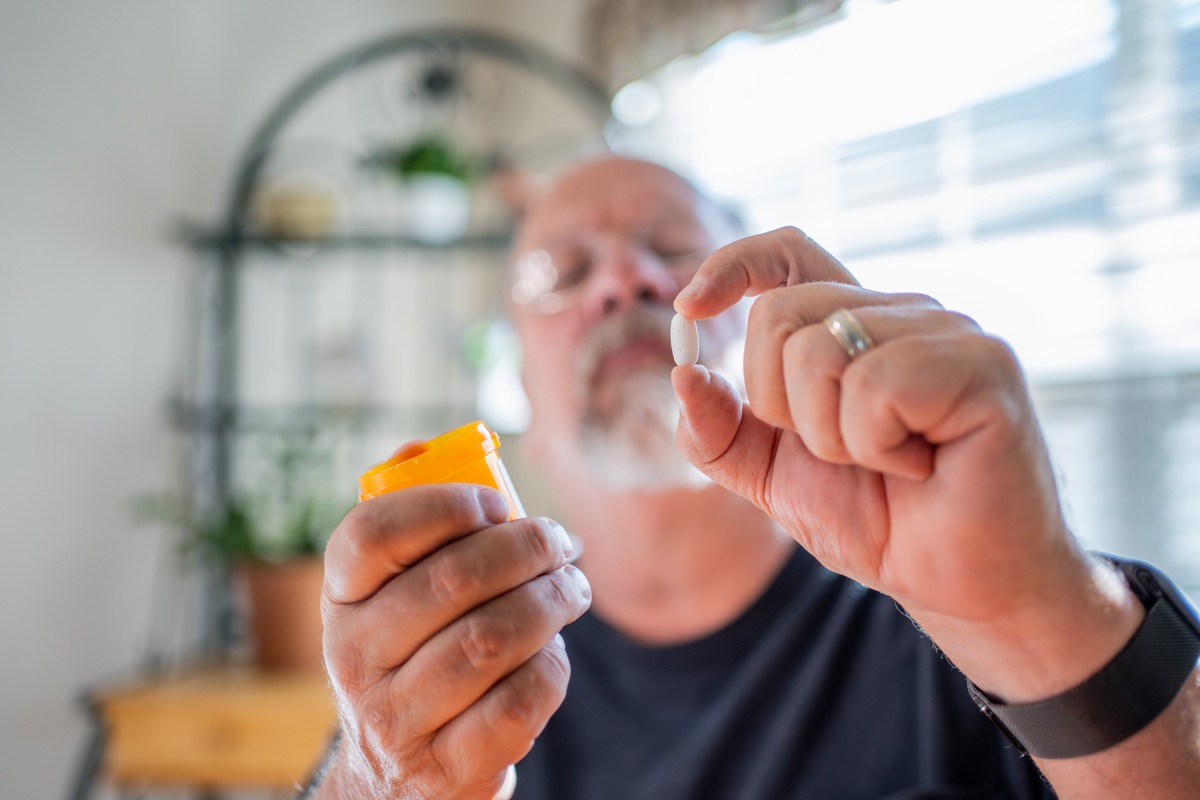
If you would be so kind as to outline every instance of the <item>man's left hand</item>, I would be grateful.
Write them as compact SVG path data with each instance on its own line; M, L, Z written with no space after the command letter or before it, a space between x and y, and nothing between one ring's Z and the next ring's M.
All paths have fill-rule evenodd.
M675 302L676 310L697 320L716 316L747 295L759 295L750 311L744 363L748 405L726 379L700 366L676 367L672 379L683 410L676 442L686 457L717 482L756 503L827 567L895 598L971 676L1016 696L1046 696L1084 678L1112 656L1141 620L1136 601L1083 551L1064 523L1053 473L1020 365L1009 347L963 315L949 312L927 296L866 291L838 261L796 229L782 229L735 242L711 255ZM852 359L823 322L838 309L851 309L875 343ZM1112 624L1092 638L1061 635L1099 612ZM1049 676L1046 681L1025 681L1029 673Z

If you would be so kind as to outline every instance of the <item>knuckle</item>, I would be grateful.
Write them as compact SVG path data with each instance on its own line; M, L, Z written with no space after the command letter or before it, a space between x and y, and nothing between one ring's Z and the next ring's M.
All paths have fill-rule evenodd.
M539 652L537 664L548 684L555 687L561 687L564 692L569 680L571 672L570 660L564 646L560 646L552 644Z
M951 320L958 325L968 330L975 331L981 331L980 327L977 321L968 315L961 312L953 311L947 311L946 313Z
M490 615L474 615L465 619L458 644L467 667L475 672L485 672L501 661L512 637L512 625L506 618Z
M801 417L797 424L796 429L805 447L817 458L827 462L841 463L845 461L847 456L841 430L841 425L836 408L828 414L814 414Z
M871 364L865 361L859 361L851 364L853 368L848 368L842 373L841 382L843 392L859 397L875 397L884 386L879 371L871 368Z
M429 595L437 605L445 606L460 603L464 597L473 594L480 583L480 575L470 567L470 560L455 557L453 553L443 552L430 559L426 573L426 582Z
M1025 377L1023 368L1017 354L1007 342L995 336L986 335L978 337L981 358L987 362L993 364L1002 384L1011 387L1021 387L1020 396L1024 396Z
M519 730L535 737L546 724L550 714L561 702L565 695L570 673L570 667L565 652L559 647L547 646L533 656L527 664L510 680L498 687L488 724L493 730Z
M425 787L425 791L419 794L420 797L436 797L447 796L445 788L459 783L456 777L459 771L459 765L462 755L440 744L436 738L430 745L425 755L420 783Z
M532 681L511 681L498 689L487 725L496 731L540 729L544 714L543 697L539 687Z
M560 560L561 554L561 546L558 541L557 527L552 521L544 517L538 517L529 519L529 524L523 527L523 544L531 559L539 564L554 563Z
M795 375L804 376L803 368L814 360L814 356L822 351L822 347L827 344L825 340L830 334L821 327L808 326L795 331L785 339L783 346L783 358L790 371Z
M983 350L984 354L994 361L1003 369L1014 374L1020 374L1022 370L1017 355L1008 343L998 337L990 336L982 336L980 340L980 346Z
M787 225L776 229L775 233L782 239L789 242L795 242L800 243L807 242L809 237L798 227L794 225Z
M763 291L751 306L748 318L749 324L759 330L772 330L783 325L787 324L787 309L785 300L789 287L779 287Z
M326 632L340 619L345 616L346 610L345 605L337 600L337 592L333 585L334 577L330 575L331 570L327 567L323 581L320 600L320 610L322 618L323 628Z
M414 794L404 794L403 797L438 798L482 798L488 800L495 797L504 782L505 772L480 775L481 765L451 739L436 736L431 742L424 758L425 766L419 783L422 788Z
M751 303L746 317L748 334L747 340L751 341L757 336L757 332L768 327L772 316L773 307L768 298L771 293L767 292L760 295Z
M543 590L552 608L559 609L573 609L579 604L579 592L575 586L574 581L566 574L565 570L559 569L543 578L540 582L545 586Z
M375 517L375 509L368 504L364 503L356 506L349 511L330 537L330 546L326 550L327 556L335 552L343 553L348 563L359 563L378 536L378 529ZM330 566L330 559L326 557L326 567Z
M320 607L323 623L327 625L351 612L355 606L356 598L351 595L353 564L363 563L358 559L353 557L334 559L332 555L333 547L327 549L321 593ZM344 555L347 551L347 547L338 547Z

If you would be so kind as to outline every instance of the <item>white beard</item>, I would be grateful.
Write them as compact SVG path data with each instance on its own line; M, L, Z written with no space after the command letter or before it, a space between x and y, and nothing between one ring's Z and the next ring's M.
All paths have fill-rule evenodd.
M679 408L671 383L669 364L646 364L607 378L601 387L590 379L582 427L582 443L586 459L595 479L607 488L624 491L662 492L674 489L701 488L710 484L710 480L683 457L674 445ZM669 314L663 319L662 336L668 338ZM643 318L625 329L653 323Z

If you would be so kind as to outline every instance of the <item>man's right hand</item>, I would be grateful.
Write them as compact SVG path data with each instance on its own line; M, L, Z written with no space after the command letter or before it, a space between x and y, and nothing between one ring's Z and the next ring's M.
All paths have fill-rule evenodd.
M326 550L322 604L325 661L342 720L343 737L337 758L316 797L493 798L501 788L509 766L523 757L565 695L570 668L558 630L584 613L592 595L583 574L569 564L571 542L559 524L541 517L510 521L503 497L493 489L465 484L440 484L405 489L361 503L347 515L333 535Z

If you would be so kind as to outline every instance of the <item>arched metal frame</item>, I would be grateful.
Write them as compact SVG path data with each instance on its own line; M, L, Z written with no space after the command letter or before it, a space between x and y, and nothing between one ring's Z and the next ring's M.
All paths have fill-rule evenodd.
M331 83L361 68L405 52L432 45L458 48L466 52L488 56L533 72L579 102L584 111L595 115L598 133L609 123L610 96L598 81L580 69L533 44L489 31L449 27L405 31L380 38L332 57L302 77L269 111L255 130L238 163L220 228L215 231L189 233L192 246L217 252L217 269L213 314L216 338L211 379L213 397L210 408L185 411L201 429L211 445L211 500L220 508L231 501L233 474L233 438L239 421L238 396L238 268L245 248L259 239L250 229L250 209L272 147L291 120ZM231 644L233 633L233 611L228 598L228 576L217 576L213 594L217 608L210 637L218 648ZM386 244L391 240L374 237L366 246ZM414 244L397 236L396 243Z

